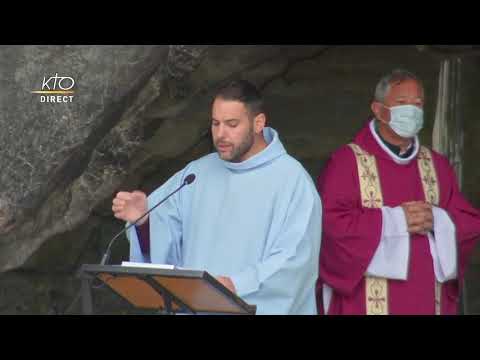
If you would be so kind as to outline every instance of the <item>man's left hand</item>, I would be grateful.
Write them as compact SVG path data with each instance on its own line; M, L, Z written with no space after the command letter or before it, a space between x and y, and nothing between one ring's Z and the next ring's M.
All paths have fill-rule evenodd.
M236 293L236 290L234 285L232 281L229 277L219 276L215 278L223 285L231 291L231 292Z

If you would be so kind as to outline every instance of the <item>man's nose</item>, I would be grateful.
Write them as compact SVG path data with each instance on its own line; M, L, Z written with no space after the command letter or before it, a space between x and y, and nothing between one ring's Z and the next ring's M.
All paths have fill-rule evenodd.
M217 138L219 139L223 139L227 133L227 130L223 124L219 124L217 128Z

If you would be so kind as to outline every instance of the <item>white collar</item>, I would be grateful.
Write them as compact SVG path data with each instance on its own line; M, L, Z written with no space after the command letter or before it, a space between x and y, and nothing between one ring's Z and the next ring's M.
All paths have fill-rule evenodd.
M369 123L370 130L373 136L381 148L391 157L393 161L400 165L405 165L409 163L417 156L419 149L419 143L418 136L415 136L413 145L414 149L411 155L407 158L403 158L397 155L388 148L380 138L376 132L374 127L374 123L375 119L374 119Z

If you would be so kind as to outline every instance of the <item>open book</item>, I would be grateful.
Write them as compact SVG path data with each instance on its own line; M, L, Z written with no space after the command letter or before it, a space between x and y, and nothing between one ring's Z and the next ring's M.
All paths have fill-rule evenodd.
M166 269L171 270L175 269L184 270L193 270L191 269L187 269L179 267L173 265L165 264L142 263L123 261L121 265L121 266L130 267L140 267L158 269Z

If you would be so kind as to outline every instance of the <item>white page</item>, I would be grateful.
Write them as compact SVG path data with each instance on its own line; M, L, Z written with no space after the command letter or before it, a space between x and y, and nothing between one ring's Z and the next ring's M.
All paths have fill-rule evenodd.
M142 263L130 262L123 261L125 262L122 262L121 266L130 267L142 267L147 268L166 269L172 270L175 268L174 265L162 264Z
M173 265L165 264L142 263L123 261L121 265L121 266L128 267L142 267L146 268L163 269L174 270L172 269L186 270L190 270L195 271L194 269L190 269L179 267Z

